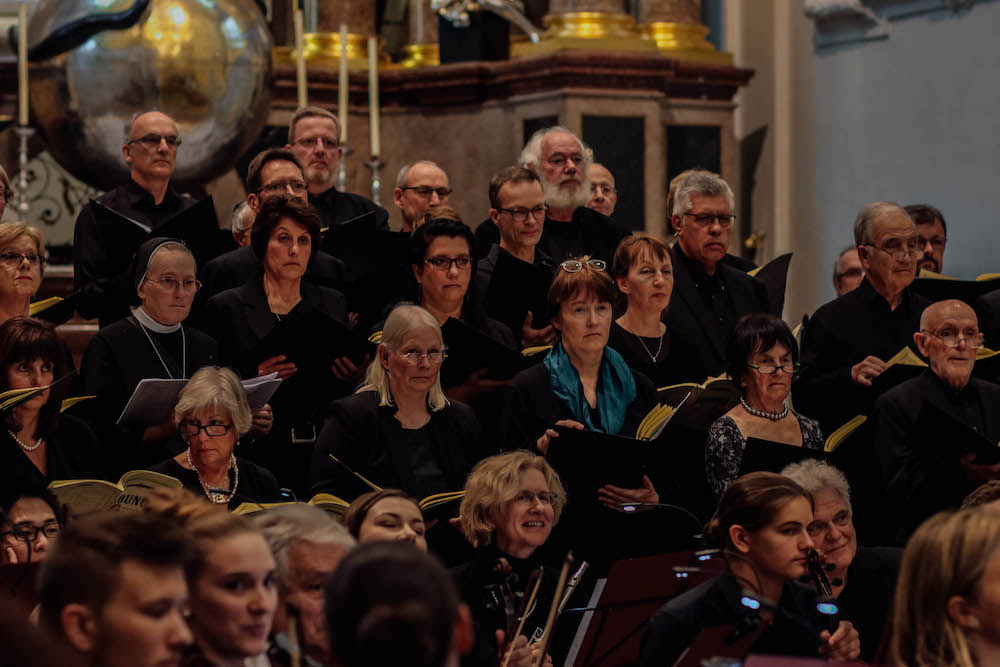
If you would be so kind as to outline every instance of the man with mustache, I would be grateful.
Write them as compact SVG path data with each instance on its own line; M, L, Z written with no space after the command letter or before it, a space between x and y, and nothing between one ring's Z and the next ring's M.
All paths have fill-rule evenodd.
M724 262L734 221L734 196L728 184L717 175L706 171L693 171L677 181L670 221L677 232L677 241L671 249L671 261L674 272L673 296L665 319L671 342L667 365L672 382L700 382L725 371L727 364L727 347L740 317L748 313L769 312L766 287L754 278Z
M587 255L610 263L619 242L632 232L629 228L601 213L585 207L592 193L586 171L593 161L593 154L578 137L565 127L554 126L537 131L529 140L520 155L520 164L539 176L547 209L542 234L536 247L558 263L570 258ZM499 229L491 219L480 224L476 231L477 250L482 257L500 240Z
M375 212L377 229L389 231L388 212L370 200L360 195L338 191L334 185L343 152L340 142L340 131L335 114L318 107L301 107L294 113L289 124L288 141L285 148L294 154L302 168L308 187L308 199L320 215L322 226L327 227L349 221L371 211Z
M947 230L945 220L940 210L928 204L913 204L905 207L905 211L910 215L916 225L918 233L922 240L922 254L917 260L917 271L924 269L938 273L942 273L943 255L947 240Z
M888 387L872 384L887 367L886 362L913 340L912 332L918 329L921 314L930 301L910 290L921 249L921 239L911 218L899 204L875 201L859 211L854 227L855 243L865 276L857 288L819 308L803 330L801 370L793 385L792 396L797 409L820 422L823 432L830 433L857 414L870 414L876 398Z
M965 496L981 484L1000 477L1000 464L989 465L977 462L974 454L957 453L949 458L942 457L940 448L928 446L927 437L938 437L927 432L920 419L923 406L929 403L982 435L993 444L1000 440L1000 386L972 376L977 350L984 343L976 315L971 307L959 300L946 300L928 306L924 311L913 339L922 354L928 359L929 368L919 376L896 386L878 399L873 416L876 448L887 492L904 522L898 538L903 539L925 519L940 510L959 506Z

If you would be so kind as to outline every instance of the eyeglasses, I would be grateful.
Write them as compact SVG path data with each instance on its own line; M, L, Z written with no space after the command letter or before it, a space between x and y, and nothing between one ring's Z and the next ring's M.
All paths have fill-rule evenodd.
M510 209L503 208L497 209L501 212L505 212L510 214L513 221L517 223L521 223L525 222L530 214L535 221L543 221L548 209L547 205L544 204L530 209L521 207Z
M569 160L576 165L582 165L585 159L581 152L566 156L557 152L545 160L551 166L559 168L564 167Z
M186 292L195 292L202 287L202 283L194 279L186 279L181 281L171 277L165 277L159 280L147 278L146 281L160 285L164 289L168 291L174 291L179 288Z
M25 254L9 251L0 253L0 262L6 265L15 267L20 265L23 261L27 261L29 265L33 266L38 265L44 265L46 261L45 257L33 253L29 254Z
M195 437L203 430L209 437L219 437L223 436L232 428L233 424L226 424L212 423L202 426L200 423L192 421L184 421L179 426L179 430L182 436Z
M780 365L766 364L758 366L751 364L747 364L749 368L751 368L763 375L770 375L776 373L779 369L790 375L796 373L799 369L799 363L791 363L793 364Z
M271 194L278 194L283 192L290 188L294 194L299 195L305 193L308 187L307 183L300 181L281 181L262 185L258 192L259 193L265 192Z
M584 262L577 260L568 260L561 263L560 267L569 273L576 273L583 269L584 264L585 265L597 271L605 271L606 267L606 261L595 259L591 259Z
M27 543L30 543L36 540L39 533L42 533L46 538L51 539L57 537L61 531L61 527L58 522L52 520L45 523L41 526L36 526L29 523L21 523L14 525L10 531L0 533L0 537L8 535L13 535L16 540Z
M970 349L977 349L983 345L984 341L984 334L981 332L958 332L951 329L946 329L939 333L935 333L928 330L921 330L922 333L935 337L942 341L946 346L956 348L963 340Z
M329 136L325 137L310 137L296 140L294 143L302 146L308 149L314 149L320 142L324 147L337 148L340 144L339 140Z
M711 226L716 220L723 229L728 228L732 225L735 220L735 215L729 214L709 214L711 213L696 214L689 212L685 212L683 216L691 217L698 226L705 228Z
M807 532L810 537L816 537L830 532L834 526L840 529L846 528L851 523L851 515L849 511L845 509L837 513L830 522L826 522L815 520L807 526Z
M914 238L906 241L904 245L900 240L892 240L883 248L871 243L864 244L882 252L890 256L896 261L902 261L908 256L917 257L922 251L922 241L918 238Z
M535 492L525 490L520 492L515 496L514 501L519 504L528 505L533 505L536 499L543 505L551 506L557 498L556 494L547 491Z
M427 186L405 186L400 188L400 190L405 191L409 190L413 191L422 198L429 198L436 193L439 199L443 199L449 196L453 191L451 188L445 187L434 188Z
M435 257L424 260L435 269L439 271L449 271L453 263L459 271L462 271L470 269L472 261L470 256L462 256L457 258L439 257Z
M606 185L598 185L592 184L591 189L591 193L593 194L598 192L605 197L610 197L618 192L616 188Z
M850 278L861 277L864 273L863 269L859 268L852 268L837 274L836 275L837 280L842 280L845 278Z
M423 353L411 349L410 351L397 353L399 356L408 362L413 365L418 365L422 359L426 358L430 364L440 364L448 355L442 351L434 351Z
M168 149L176 149L181 145L182 141L177 135L171 135L147 134L142 137L128 141L128 144L140 143L151 150L156 150L163 141L167 144Z

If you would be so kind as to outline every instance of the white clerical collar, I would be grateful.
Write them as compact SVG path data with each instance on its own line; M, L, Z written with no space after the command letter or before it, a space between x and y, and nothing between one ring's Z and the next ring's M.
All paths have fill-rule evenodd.
M172 325L165 325L158 322L147 314L141 306L130 308L132 314L140 324L156 333L165 334L173 333L179 330L181 327L180 323Z

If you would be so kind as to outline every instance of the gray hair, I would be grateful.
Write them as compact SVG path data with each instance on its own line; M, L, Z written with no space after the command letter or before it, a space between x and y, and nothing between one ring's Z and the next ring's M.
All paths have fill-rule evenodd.
M405 164L398 173L395 185L396 188L402 188L406 186L408 174L413 167L419 164L425 164L430 165L438 169L447 175L441 167L434 162L429 160L419 160L409 164Z
M843 499L849 511L853 512L851 505L850 488L847 479L840 470L822 461L815 459L807 459L800 462L788 465L781 471L781 475L790 478L811 494L815 493L824 488L831 488L838 492Z
M557 125L537 130L530 138L524 147L520 155L519 164L536 172L541 159L541 149L543 138L549 134L557 132L569 134L577 140L584 158L584 164L579 167L585 171L594 160L594 151L588 146L573 132L564 126Z
M433 329L444 347L443 336L437 320L424 308L413 304L405 303L396 306L390 313L384 324L379 346L379 352L383 348L390 352L402 344L404 338L413 329L422 325ZM380 399L379 406L394 405L389 384L389 376L382 364L380 356L376 355L369 366L362 385L356 392L371 391L378 392ZM439 373L429 393L428 405L432 411L439 411L449 404L442 390Z
M317 106L308 106L298 108L293 114L289 122L287 144L294 144L295 131L297 123L304 118L313 117L318 117L325 118L332 121L336 129L338 142L339 144L341 131L337 116L328 110Z
M290 570L289 551L297 542L306 542L339 548L346 553L356 546L356 541L341 524L327 512L317 507L304 503L295 503L270 508L250 515L249 520L264 536L274 557L277 566L279 583L287 582Z
M854 223L853 232L856 246L862 246L874 243L874 234L876 222L885 215L896 212L909 217L905 209L896 203L880 201L869 204L860 210Z
M245 199L235 208L231 217L231 230L234 235L241 233L247 230L255 216L253 209L252 210Z
M833 271L833 281L835 286L839 281L839 260L847 253L851 251L856 251L857 247L852 245L844 248L836 257L834 262Z
M252 416L246 393L232 369L208 366L198 369L181 391L173 415L174 423L178 424L195 413L203 411L217 411L230 415L238 438L249 432L252 424Z
M133 113L129 120L128 120L124 126L124 136L123 143L126 144L132 140L132 134L136 120L142 116L149 113L155 112L164 113L158 109L153 108Z
M675 215L681 215L691 209L691 195L698 194L709 197L725 196L731 213L735 210L735 204L734 195L729 185L719 175L706 171L697 170L682 176L676 181L676 188L673 200L673 207L670 213L671 219Z

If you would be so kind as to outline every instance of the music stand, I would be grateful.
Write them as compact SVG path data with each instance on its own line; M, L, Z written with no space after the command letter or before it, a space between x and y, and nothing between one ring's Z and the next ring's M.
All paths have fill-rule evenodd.
M702 629L689 647L685 650L674 664L674 667L700 667L706 659L721 657L743 660L768 624L766 620L756 615L751 622L748 615L747 620L752 624L744 628L736 624L730 624Z

